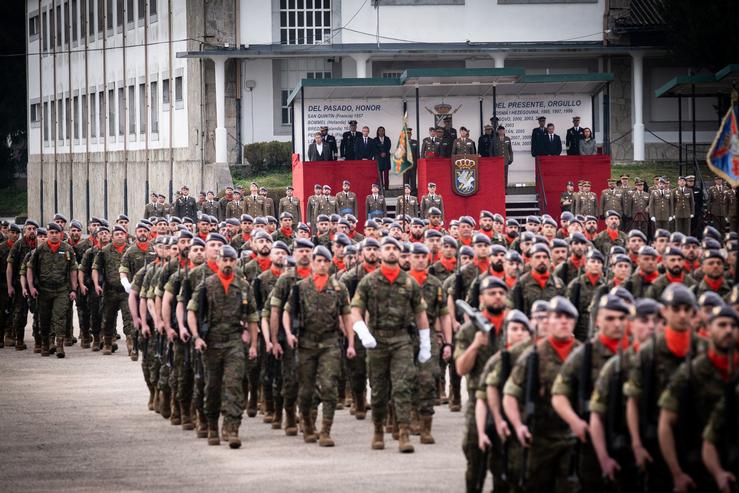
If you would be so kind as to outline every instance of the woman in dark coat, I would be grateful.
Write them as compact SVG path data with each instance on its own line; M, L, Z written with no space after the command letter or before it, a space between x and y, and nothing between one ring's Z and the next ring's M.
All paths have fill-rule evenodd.
M389 185L389 172L391 165L391 151L391 140L385 134L385 127L379 126L376 132L376 136L374 139L378 168L382 181L383 190L387 189Z

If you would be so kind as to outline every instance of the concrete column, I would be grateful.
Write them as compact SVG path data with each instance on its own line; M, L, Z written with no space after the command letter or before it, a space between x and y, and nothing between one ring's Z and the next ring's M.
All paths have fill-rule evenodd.
M494 60L494 68L503 68L506 57L506 53L501 52L497 52L492 54L492 56Z
M369 55L365 54L356 54L350 56L355 60L356 64L356 78L367 78L367 63L369 59Z
M216 105L216 114L215 147L216 163L227 163L227 131L225 127L225 67L226 57L213 57L215 69Z
M635 51L632 55L632 78L633 112L633 129L632 133L633 151L633 160L642 162L645 158L645 128L643 122L643 53Z

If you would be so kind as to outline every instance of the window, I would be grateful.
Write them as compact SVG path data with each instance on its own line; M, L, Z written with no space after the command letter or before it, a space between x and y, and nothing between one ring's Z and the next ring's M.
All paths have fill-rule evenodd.
M57 37L57 30L56 17L55 11L52 7L49 12L50 18L50 28L49 26L50 34L50 40L49 47L53 50L56 43ZM56 8L59 9L59 7Z
M70 29L71 25L70 10L70 3L65 1L64 6L64 21L63 25L64 35L64 44L68 44L70 41Z
M78 140L80 135L79 128L79 97L75 96L73 99L73 114L74 118L73 122L73 129L74 139Z
M150 84L150 98L151 102L150 106L151 118L151 134L158 134L158 125L159 111L158 98L157 85L158 85L156 81L152 81Z
M381 77L384 78L399 78L402 74L402 72L383 71Z
M281 121L283 125L291 125L290 111L288 103L288 100L290 92L289 90L281 90Z
M81 113L82 118L81 121L81 132L83 139L87 138L88 130L88 99L87 95L81 95L81 102L82 106Z
M128 112L129 128L129 134L136 134L136 122L135 99L135 85L130 85L132 86L128 86L128 97L127 101L128 103L126 106Z
M150 12L148 13L152 16L155 16L157 13L157 1L159 0L149 0L149 6Z
M170 99L170 80L168 79L164 79L163 82L162 89L162 93L163 105L169 105Z
M106 21L106 29L112 29L113 27L114 9L113 0L107 0Z
M78 40L78 26L79 22L78 5L78 0L72 0L72 8L71 17L72 27L71 25L72 33L71 38L74 43ZM84 10L82 15L84 16Z
M98 94L98 113L99 123L98 127L99 131L98 134L100 138L104 137L105 133L105 116L107 112L105 104L105 94L102 90Z
M105 14L104 7L105 9L104 0L97 0L97 32L102 33L104 29L104 22Z
M139 86L139 131L141 134L145 134L147 130L147 118L146 101L147 103L146 94L146 84L142 82Z
M116 7L117 7L116 14L117 25L120 32L120 28L122 28L124 19L124 0L117 0Z
M48 32L47 17L47 13L45 10L42 15L42 33L43 51L48 51Z
M134 14L135 16L134 7L134 0L127 0L127 6L126 15L127 21L128 23L132 23L135 19Z
M87 2L87 28L88 36L92 37L95 33L95 0L83 0L82 4L84 8L85 2Z
M44 142L48 142L49 138L49 133L48 102L43 102L43 113L45 117L42 123L43 129L43 138Z
M309 79L330 79L331 77L331 72L329 71L327 72L307 72L306 74L306 78Z
M322 44L331 42L331 0L280 0L280 44L296 44L301 45Z
M36 15L29 18L29 37L31 37L38 36L39 32L39 17L40 16Z
M108 134L111 138L115 136L115 96L114 89L109 89L108 92L107 108L108 110Z
M175 102L182 102L183 100L183 77L179 76L175 78Z
M72 136L72 110L71 105L72 101L71 98L65 98L65 127L66 131L65 136L65 140L71 140Z
M96 127L97 121L97 112L96 101L97 97L96 93L92 93L89 95L90 115L89 113L90 129L90 137L95 138L97 135Z
M118 100L118 134L123 136L126 129L126 124L125 99L126 95L123 87L119 87L117 92Z
M51 139L56 140L57 131L56 114L56 108L57 106L56 101L51 101L50 106L51 111L49 121L49 126L51 130Z
M41 107L40 108L40 103L30 104L30 119L31 123L38 123L41 119L40 111Z

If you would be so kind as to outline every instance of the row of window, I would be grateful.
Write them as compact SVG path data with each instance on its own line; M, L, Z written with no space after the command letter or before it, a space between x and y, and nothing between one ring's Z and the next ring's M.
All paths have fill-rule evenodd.
M331 0L280 0L280 44L307 45L328 43L331 39Z
M149 121L151 125L150 134L158 134L160 107L165 111L169 110L170 98L170 79L162 79L161 84L161 106L160 104L159 81L150 81L149 86L150 118L147 120L147 103L146 84L130 85L82 95L30 104L30 117L32 126L41 126L45 143L56 141L67 142L72 138L76 140L85 140L88 124L91 138L104 137L106 129L106 115L107 117L107 133L109 137L123 136L127 130L129 135L147 134ZM179 76L174 79L174 101L176 110L183 107L183 77ZM126 121L126 110L128 104L128 121Z
M64 0L57 0L56 4L49 5L42 7L40 13L36 13L29 18L29 36L32 40L41 34L43 53L57 48L68 47L70 40L73 44L80 40L84 40L86 34L93 39L96 35L103 36L105 30L111 30L108 34L112 34L113 27L117 26L119 32L123 30L124 18L131 28L136 20L142 21L145 17L147 5L147 0ZM158 0L148 0L149 16L156 16L158 9L157 4Z

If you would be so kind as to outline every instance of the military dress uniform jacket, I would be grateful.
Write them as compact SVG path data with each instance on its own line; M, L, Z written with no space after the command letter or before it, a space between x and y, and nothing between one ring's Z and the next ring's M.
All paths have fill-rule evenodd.
M650 194L644 191L635 191L625 196L625 208L624 212L626 216L631 218L635 221L648 221L649 210Z
M573 208L575 196L574 192L565 191L561 193L560 198L560 206L561 212L573 212Z
M601 214L605 214L609 210L613 210L623 215L624 210L624 194L622 190L617 187L616 188L603 190L601 194L600 209Z
M215 201L207 201L202 204L201 210L202 214L204 214L215 217L217 218L219 213L219 204Z
M276 217L275 212L274 200L270 197L263 197L264 203L264 214L265 216L269 216Z
M357 198L356 193L350 191L346 192L342 191L337 194L336 199L337 209L339 214L343 216L349 214L357 217Z
M403 195L398 198L396 206L396 216L399 214L404 214L409 215L412 217L420 217L420 205L417 198L411 195L407 196Z
M512 143L510 137L505 136L503 140L496 136L492 139L492 143L491 156L502 157L504 158L504 165L509 166L513 163L513 156Z
M366 198L366 208L367 218L370 219L381 217L384 217L386 214L386 205L384 196L377 194L379 195L368 195Z
M716 218L723 217L726 211L725 202L726 197L725 192L726 191L725 187L719 187L715 185L710 187L709 186L706 208L707 213Z
M691 189L686 187L684 188L676 188L672 193L673 204L672 205L673 215L677 218L685 219L693 216L695 211L693 194Z
M259 216L266 216L265 205L264 198L258 195L254 196L249 195L244 198L244 208L243 212L250 215L255 218Z
M282 215L283 212L289 212L293 217L294 222L297 223L302 221L301 208L300 200L295 197L284 197L280 199L278 206L278 217Z
M156 203L148 203L145 207L143 218L158 217L158 204Z
M422 197L420 205L420 209L421 217L425 219L428 215L429 208L436 207L441 211L442 215L442 221L444 218L444 211L443 200L441 196L437 194L433 195L427 194Z
M181 218L188 217L192 219L197 219L197 206L196 201L194 197L188 195L187 197L182 196L178 198L175 202L174 207L174 215Z
M574 215L580 215L587 216L589 215L597 217L600 215L599 206L597 196L594 192L579 192L575 194L574 211Z
M338 213L338 205L335 197L331 196L327 196L323 195L320 199L316 201L316 216L323 214L330 216L330 215Z
M572 127L567 130L566 135L566 141L567 155L580 155L580 151L579 147L580 141L584 136L584 132L582 127L574 128L576 127Z
M472 155L477 154L476 147L474 141L468 138L459 138L454 141L452 148L452 156L461 155Z
M669 220L673 215L671 192L668 190L662 190L656 189L651 192L649 203L649 212L650 218L655 218L657 222L664 222Z
M237 201L233 200L228 202L225 209L225 219L231 218L235 218L239 219L244 212L243 205L243 201Z
M440 156L440 142L437 138L433 137L427 137L423 139L420 152L420 158L432 158Z
M318 216L318 204L322 197L322 195L314 195L316 194L310 196L307 200L307 204L306 219L311 225L315 225L317 214Z

